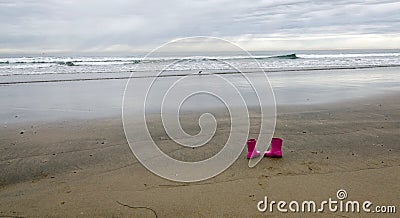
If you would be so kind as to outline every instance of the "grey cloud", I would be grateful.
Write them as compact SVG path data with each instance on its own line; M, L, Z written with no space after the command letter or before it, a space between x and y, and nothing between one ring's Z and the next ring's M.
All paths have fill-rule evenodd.
M400 11L400 3L396 1L380 3L373 1L339 1L335 2L321 1L302 1L295 4L281 4L270 8L266 7L261 7L255 12L249 14L239 15L236 19L239 21L257 23L259 28L268 28L271 32L296 33L320 33L321 30L325 31L330 28L332 32L326 33L340 33L353 32L357 30L359 34L378 33L398 33L400 29L400 25L394 21L400 20L400 17L396 11ZM392 28L387 28L389 26ZM252 31L257 32L257 30Z
M167 1L123 0L105 1L93 0L81 1L77 0L65 1L44 0L40 1L26 0L18 0L14 1L0 0L0 48L8 49L31 50L39 49L46 50L60 50L83 51L97 49L101 50L117 45L125 45L134 48L148 47L152 45L167 41L173 38L198 35L210 35L222 37L232 37L250 34L256 36L280 35L325 34L396 34L400 32L400 2L396 1L351 0L347 1L297 0L267 1L247 1L243 0L235 1L220 0L214 1L193 1L175 0Z

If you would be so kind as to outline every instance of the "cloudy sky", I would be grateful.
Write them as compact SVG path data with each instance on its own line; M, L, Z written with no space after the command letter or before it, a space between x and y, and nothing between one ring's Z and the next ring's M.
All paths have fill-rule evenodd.
M40 53L44 52L67 53L90 53L146 51L175 38L201 35L220 37L235 42L249 50L288 50L311 49L355 49L400 48L400 0L339 0L335 1L315 0L230 0L204 0L200 1L170 0L165 1L135 0L16 0L0 0L0 53Z

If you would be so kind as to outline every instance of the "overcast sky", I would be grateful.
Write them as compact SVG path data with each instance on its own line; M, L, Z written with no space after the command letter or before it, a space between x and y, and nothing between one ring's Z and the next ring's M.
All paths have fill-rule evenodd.
M172 39L197 35L221 37L235 42L249 50L288 50L311 49L351 49L400 48L400 0L339 0L335 1L315 0L281 0L277 1L239 0L204 0L200 1L170 0L163 1L139 0L36 0L0 0L0 53L82 52L117 52L146 51Z

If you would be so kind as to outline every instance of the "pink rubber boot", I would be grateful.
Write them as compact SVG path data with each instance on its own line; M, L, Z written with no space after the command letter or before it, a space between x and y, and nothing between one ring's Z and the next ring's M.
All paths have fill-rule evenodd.
M248 147L247 158L250 159L255 158L260 156L260 152L255 150L256 143L256 139L249 139L247 142L247 149Z
M281 158L282 156L282 152L281 147L282 149L282 144L283 140L280 138L272 138L271 142L271 146L269 151L265 152L264 155L266 157L270 157Z

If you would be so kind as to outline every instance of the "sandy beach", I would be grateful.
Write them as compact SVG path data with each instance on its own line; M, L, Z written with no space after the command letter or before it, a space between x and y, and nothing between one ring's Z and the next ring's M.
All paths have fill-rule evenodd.
M148 2L127 0L109 1L58 1L0 0L0 218L167 218L350 217L400 217L400 0L354 0L346 1L293 0L275 1L157 1Z
M336 192L340 189L347 190L348 200L371 201L375 205L399 205L400 185L400 155L399 145L400 109L399 92L389 94L326 104L296 105L279 105L275 135L284 139L283 159L264 158L256 167L250 169L244 151L238 160L227 170L214 178L202 182L190 183L180 183L168 181L151 173L136 160L126 141L120 117L54 122L31 122L4 124L0 132L0 217L266 217L296 216L303 217L348 217L369 216L396 217L396 214L323 212L293 214L276 211L262 213L257 210L257 203L267 197L271 200L297 201L312 200L318 202L336 197ZM182 151L173 148L172 143L168 138L158 136L158 142L170 156L182 155ZM187 130L196 132L197 126L193 124L194 114L185 114L182 119L182 124ZM212 142L217 144L224 141L229 128L221 124ZM217 121L223 124L225 120L222 118ZM149 121L157 122L156 118Z

